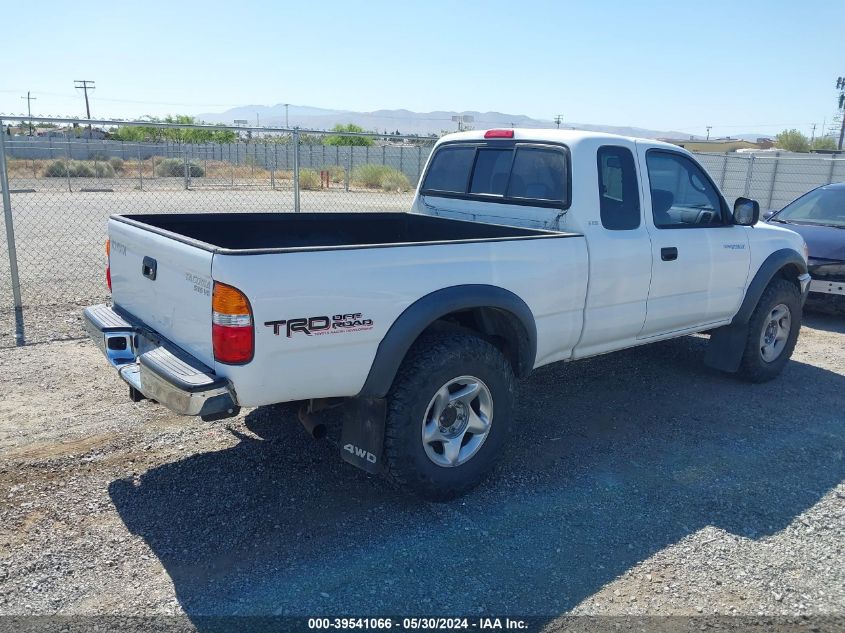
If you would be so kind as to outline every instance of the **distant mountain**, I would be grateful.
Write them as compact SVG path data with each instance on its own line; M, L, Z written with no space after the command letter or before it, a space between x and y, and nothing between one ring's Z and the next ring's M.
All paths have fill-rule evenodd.
M425 135L457 130L457 124L451 120L453 116L461 115L475 119L470 125L476 129L499 127L549 128L556 127L553 121L536 119L523 115L494 112L457 111L439 111L419 113L404 109L363 112L328 109L296 105L288 105L288 125L306 129L327 130L338 124L354 123L368 130L381 132L398 130L402 133ZM276 126L285 126L285 104L277 104L272 106L258 105L241 106L218 113L202 113L195 116L201 120L214 123L231 123L235 120L247 120L252 126L258 119L259 125ZM665 131L634 127L565 122L563 127L649 138L669 138L688 139L690 134L677 131Z

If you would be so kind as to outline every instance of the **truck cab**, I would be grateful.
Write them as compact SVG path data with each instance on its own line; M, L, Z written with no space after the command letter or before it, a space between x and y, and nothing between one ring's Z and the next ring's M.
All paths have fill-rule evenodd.
M751 278L773 252L785 249L793 261L804 253L803 241L793 233L761 223L738 224L730 206L709 175L686 149L667 143L584 131L516 129L457 133L440 142L432 154L412 206L413 213L570 231L584 235L591 253L583 332L571 358L577 359L669 337L717 328L730 323L742 304ZM791 270L797 283L801 265Z

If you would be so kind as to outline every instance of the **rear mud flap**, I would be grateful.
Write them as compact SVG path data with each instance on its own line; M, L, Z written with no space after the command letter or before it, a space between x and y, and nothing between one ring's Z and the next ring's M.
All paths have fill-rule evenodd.
M386 413L386 403L385 399L352 398L345 404L340 446L342 459L347 462L367 472L378 475L384 471L383 458L385 417Z

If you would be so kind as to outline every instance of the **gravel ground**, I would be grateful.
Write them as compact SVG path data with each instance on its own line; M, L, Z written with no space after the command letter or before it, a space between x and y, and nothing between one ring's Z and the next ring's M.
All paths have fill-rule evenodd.
M690 337L535 372L522 386L512 444L493 478L462 500L435 505L399 494L384 483L341 462L335 444L311 440L283 407L253 409L233 420L213 423L178 417L149 402L131 403L121 382L90 343L78 339L0 350L0 615L53 614L187 615L202 630L201 616L231 614L457 614L537 616L551 627L565 614L635 615L639 614L789 616L845 614L845 319L815 315L807 317L795 355L781 378L764 385L743 384L702 366L704 338Z

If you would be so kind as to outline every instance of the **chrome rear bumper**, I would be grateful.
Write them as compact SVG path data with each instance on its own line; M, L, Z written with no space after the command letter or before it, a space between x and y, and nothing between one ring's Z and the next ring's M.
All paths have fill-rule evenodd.
M234 391L228 380L216 376L213 371L196 359L159 337L156 333L107 305L95 305L84 309L84 326L89 336L130 387L130 395L136 400L140 396L157 401L180 415L200 416L206 419L219 419L236 415L239 411Z

